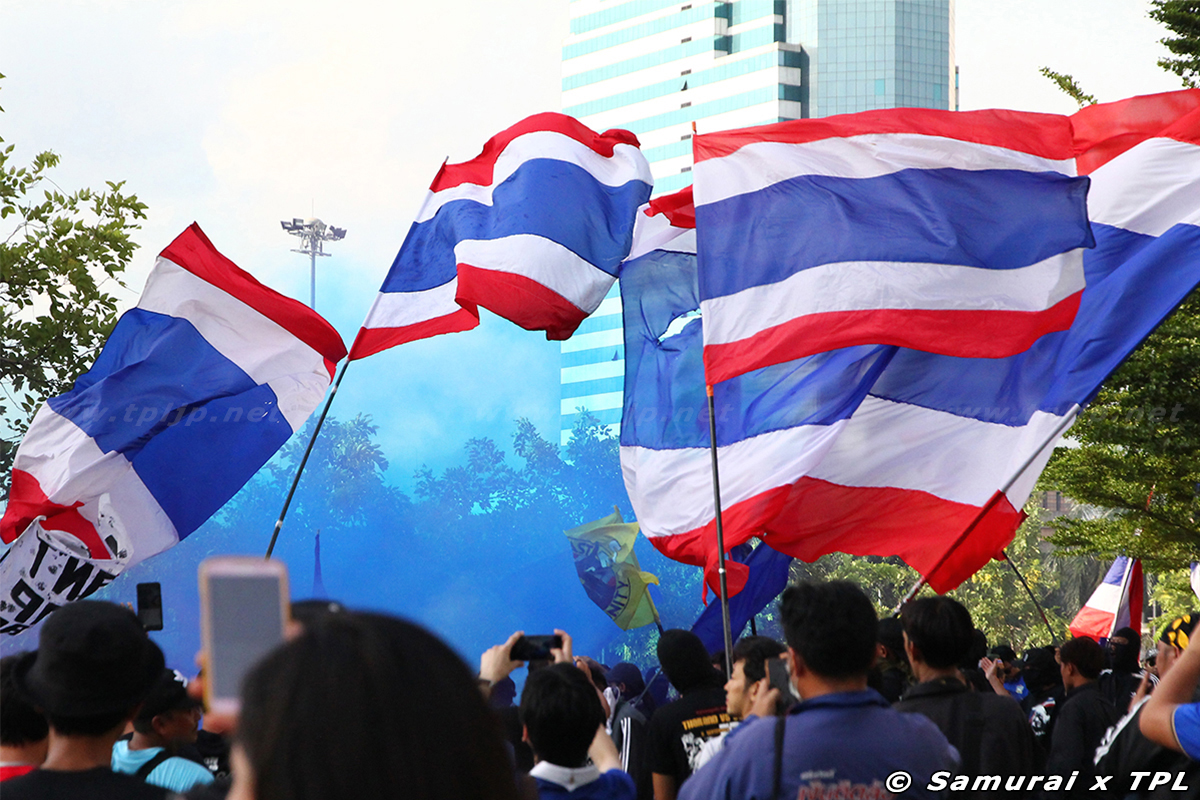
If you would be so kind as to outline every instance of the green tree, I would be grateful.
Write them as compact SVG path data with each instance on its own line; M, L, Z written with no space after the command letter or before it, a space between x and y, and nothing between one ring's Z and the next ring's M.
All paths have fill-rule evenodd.
M1105 512L1055 519L1053 543L1070 551L1092 553L1108 559L1120 553L1141 558L1148 571L1177 569L1200 555L1200 291L1194 292L1109 379L1069 432L1077 447L1058 447L1043 476L1041 484Z
M1179 76L1185 86L1195 88L1200 71L1200 3L1196 0L1152 0L1149 16L1166 27L1173 35L1161 40L1173 56L1159 59L1158 66Z
M1073 76L1051 70L1047 67L1043 67L1038 70L1042 75L1050 79L1065 93L1077 102L1080 108L1097 103L1096 97L1084 91Z
M108 182L106 192L87 189L66 192L53 182L49 173L59 162L59 155L49 151L38 153L26 167L12 163L14 147L0 142L0 225L11 226L0 245L0 291L5 299L0 311L0 418L8 429L0 433L0 490L6 497L14 451L38 406L48 397L62 393L89 366L115 324L118 298L113 293L137 245L130 238L147 209L134 195L123 193L123 182Z

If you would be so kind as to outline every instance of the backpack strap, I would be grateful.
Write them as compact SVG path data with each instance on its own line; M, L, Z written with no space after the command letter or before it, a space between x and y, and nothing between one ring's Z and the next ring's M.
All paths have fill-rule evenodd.
M142 765L133 775L144 782L145 782L152 771L170 757L166 750L164 749Z
M774 755L772 800L776 800L780 796L782 776L783 750L784 738L786 727L786 714L777 717L774 734Z

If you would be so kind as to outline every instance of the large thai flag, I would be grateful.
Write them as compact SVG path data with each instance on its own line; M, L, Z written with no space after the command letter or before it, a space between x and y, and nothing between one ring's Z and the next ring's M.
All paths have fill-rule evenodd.
M842 347L864 344L892 344L954 356L999 358L1022 352L1046 332L1067 329L1076 314L1084 281L1081 248L1093 246L1086 210L1087 179L1076 177L1070 120L1063 116L1003 111L953 112L918 109L893 109L694 136L696 205L707 380L713 384L760 367Z
M1114 561L1101 582L1070 624L1069 629L1072 635L1078 637L1090 637L1098 640L1109 638L1118 630L1124 627L1131 627L1140 634L1143 608L1144 578L1140 560L1119 556Z
M565 340L602 301L615 280L618 266L629 252L635 212L648 198L654 181L634 134L617 129L599 135L569 116L547 112L529 118L490 139L479 156L469 162L443 165L389 272L349 355L354 360L409 341L477 327L480 305L529 330L545 330L548 339Z
M1093 132L1080 139L1080 171L1091 172L1097 247L1084 255L1086 286L1071 328L1042 336L1025 352L1005 358L960 358L889 346L845 348L757 370L715 385L717 432L727 549L758 535L779 551L810 561L833 550L859 555L899 555L940 591L952 589L1005 548L1023 517L1021 510L1053 448L1051 437L1077 405L1086 404L1116 367L1200 281L1200 149L1192 143L1200 128L1200 91L1193 90L1092 107L1081 113ZM670 247L627 264L621 282L626 314L626 395L621 440L626 485L643 531L660 551L686 563L715 567L716 549L700 319L681 325L700 304L694 256ZM730 587L740 586L737 565L729 565ZM1126 158L1137 159L1138 170L1125 169ZM1150 156L1167 152L1172 157L1155 162Z
M346 349L336 331L314 311L265 287L220 254L194 223L161 253L137 305L121 317L92 368L66 394L49 399L35 417L15 456L11 496L0 526L0 538L10 546L0 563L0 633L17 634L63 603L89 595L126 568L168 548L192 533L232 497L303 423L322 398Z

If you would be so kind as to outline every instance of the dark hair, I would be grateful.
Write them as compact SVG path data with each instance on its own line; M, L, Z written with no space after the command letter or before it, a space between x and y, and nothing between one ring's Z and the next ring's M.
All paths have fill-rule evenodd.
M972 631L972 642L968 651L963 660L959 663L959 667L965 669L978 669L979 663L988 654L988 642L986 634L977 628Z
M887 617L879 620L876 633L876 641L887 649L889 658L903 663L908 661L904 648L903 627L901 620L895 617Z
M385 615L349 612L324 615L308 624L304 633L274 650L249 673L244 681L238 737L253 769L258 800L326 800L394 796L398 791L411 798L473 798L477 800L516 800L517 790L498 720L488 708L468 667L437 637L413 624Z
M1082 677L1089 680L1096 680L1104 667L1105 655L1103 648L1094 640L1088 637L1076 637L1063 644L1059 650L1059 659L1061 663L1074 665Z
M99 736L110 732L130 718L135 708L131 708L125 711L109 712L87 716L69 716L53 714L48 715L47 719L50 726L56 733L67 736Z
M528 676L521 696L520 711L521 722L527 727L530 744L537 757L552 764L569 768L582 767L586 761L588 750L600 725L605 722L605 716L595 689L582 672L571 664L556 664Z
M875 658L877 617L871 602L856 584L845 581L833 581L825 583L803 583L789 587L784 593L780 607L787 644L804 660L807 667L820 676L832 678L842 678L866 674Z
M40 741L48 736L48 726L45 716L18 690L12 677L14 666L24 653L20 653L0 658L0 743L11 746L20 746Z
M935 669L944 669L957 666L969 654L972 644L974 628L969 612L962 604L947 596L918 598L904 605L901 615L905 632L924 662Z
M743 662L743 672L747 685L762 680L766 675L766 667L765 663L768 659L778 657L786 651L784 645L768 637L762 636L751 636L740 639L733 649L732 661L735 665L739 661Z
M723 681L721 674L712 665L709 654L700 638L693 632L681 629L668 629L660 635L656 648L656 652L663 672L676 690L683 694L697 687L722 685Z

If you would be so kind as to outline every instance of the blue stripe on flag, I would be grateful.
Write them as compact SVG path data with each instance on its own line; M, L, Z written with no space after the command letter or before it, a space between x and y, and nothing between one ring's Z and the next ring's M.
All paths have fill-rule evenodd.
M448 202L430 219L412 226L382 286L382 292L414 292L438 287L453 279L456 273L454 245L462 240L488 240L520 234L532 234L557 242L600 269L615 276L622 259L628 254L635 215L630 212L649 200L650 185L636 179L616 188L603 184L580 166L553 159L535 159L526 162L493 191L492 206L465 199ZM581 209L586 209L592 224L580 224Z
M182 410L214 397L235 395L251 390L257 385L243 370L214 348L188 321L134 307L121 317L92 368L77 380L70 392L46 401L50 408L85 431L104 452L119 452L132 459L151 438L159 434Z
M1093 245L1085 208L1089 178L1006 170L908 169L887 175L862 179L810 175L787 180L761 190L697 207L697 228L703 262L721 267L702 270L700 290L703 300L729 295L751 287L773 284L807 268L841 262L865 261L944 264L993 269L1012 269L1028 266L1065 251Z
M268 385L257 385L233 396L221 397L192 408L177 422L155 436L132 460L135 471L172 521L181 539L197 529L248 481L283 445L293 432L290 425L279 411L277 397Z
M1128 559L1125 555L1116 557L1103 579L1102 583L1120 586L1123 580L1127 566Z

